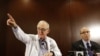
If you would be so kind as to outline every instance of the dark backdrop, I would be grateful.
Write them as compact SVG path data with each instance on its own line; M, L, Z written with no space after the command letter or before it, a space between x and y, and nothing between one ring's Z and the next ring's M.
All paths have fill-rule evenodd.
M79 33L79 29L83 26L87 26L87 27L94 24L100 24L99 22L100 22L99 15L100 17L100 1L98 0L0 0L0 56L24 56L25 49L25 45L23 43L16 39L10 27L6 26L7 15L5 14L9 13L14 17L18 25L27 33L32 33L36 34L36 25L39 20L45 20L49 22L51 30L50 31L49 36L50 36L55 39L59 47L60 48L63 55L64 56L66 56L68 51L69 51L71 47L71 43L79 39L80 39ZM96 41L99 43L99 40L93 40ZM93 18L92 16L96 17L98 18Z

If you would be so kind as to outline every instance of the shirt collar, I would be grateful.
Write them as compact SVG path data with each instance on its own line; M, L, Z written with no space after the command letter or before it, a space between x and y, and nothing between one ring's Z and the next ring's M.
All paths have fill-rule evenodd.
M90 40L88 41L86 41L82 39L83 43L85 47L86 49L87 47L86 45L88 42L90 47L91 45Z
M37 33L37 37L38 41L40 38ZM47 37L47 35L45 38L46 41Z

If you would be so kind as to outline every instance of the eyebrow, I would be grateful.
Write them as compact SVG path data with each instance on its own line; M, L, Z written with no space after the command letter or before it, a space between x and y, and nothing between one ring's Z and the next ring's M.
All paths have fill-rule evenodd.
M84 32L80 32L80 34L87 33L91 31L82 31Z

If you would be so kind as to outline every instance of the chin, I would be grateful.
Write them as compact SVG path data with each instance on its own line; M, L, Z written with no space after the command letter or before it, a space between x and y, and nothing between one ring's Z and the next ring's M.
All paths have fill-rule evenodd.
M40 36L41 38L45 38L45 36Z
M86 41L89 41L89 39L86 39Z

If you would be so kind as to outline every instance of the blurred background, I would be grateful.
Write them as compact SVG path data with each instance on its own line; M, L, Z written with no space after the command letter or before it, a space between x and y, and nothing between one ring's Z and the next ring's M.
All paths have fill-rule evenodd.
M63 55L64 56L66 56L68 51L72 50L71 49L71 43L80 39L80 34L79 32L81 27L85 26L90 28L91 34L91 40L95 41L100 44L100 12L100 0L0 0L0 56L24 56L25 49L25 45L23 43L16 39L13 33L11 28L6 25L6 20L8 19L7 14L8 13L10 13L15 19L18 25L27 33L36 34L36 26L39 20L46 20L50 25L51 30L50 31L49 36L50 36L55 39Z

